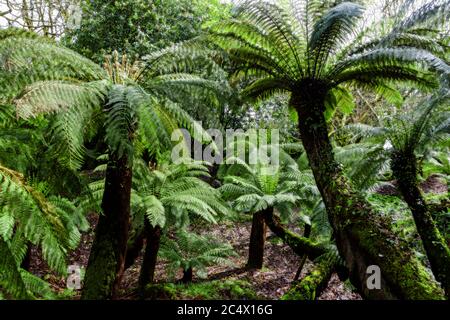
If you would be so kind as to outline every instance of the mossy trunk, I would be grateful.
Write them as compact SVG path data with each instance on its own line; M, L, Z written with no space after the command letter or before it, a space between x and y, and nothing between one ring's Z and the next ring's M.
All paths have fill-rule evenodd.
M266 235L266 225L264 219L264 212L258 212L253 214L252 226L251 231L247 267L251 269L261 269L263 265L264 252L264 248Z
M281 300L314 300L318 298L322 292L327 286L330 279L335 269L335 263L331 258L331 260L324 257L316 260L314 267L304 278L299 281L294 282L290 289L281 297Z
M139 288L142 293L148 284L153 283L157 260L158 253L160 246L161 233L162 231L159 226L152 227L146 219L145 224L146 245L139 280Z
M353 188L348 180L344 175L340 166L335 160L324 114L325 109L324 104L327 88L321 83L308 82L300 85L298 92L292 93L290 104L297 110L299 118L299 129L302 141L318 188L325 204L329 220L334 232L336 243L340 254L344 259L349 272L350 280L363 296L368 299L444 299L442 290L416 257L407 243L394 234L391 228L392 221L374 212L367 200ZM367 268L372 265L378 265L381 270L381 289L368 289L366 282L368 277Z
M96 228L94 241L92 246L85 277L84 286L81 299L110 299L114 297L117 291L123 273L127 244L128 233L130 221L130 200L132 176L132 169L128 162L127 157L117 158L114 154L110 154L106 172L105 183L105 187L102 202L102 211Z
M293 250L293 251L300 256L307 255L310 259L314 259L325 253L327 250L324 246L315 243L309 239L301 236L289 230L281 224L279 217L274 214L272 207L267 210L265 210L264 215L265 221L271 231Z
M450 296L450 250L434 221L431 213L418 187L417 174L417 161L413 152L407 153L398 151L393 153L391 164L392 170L397 180L399 189L404 199L408 205L412 213L417 230L421 238L432 270L437 280L439 281L446 292L447 296Z

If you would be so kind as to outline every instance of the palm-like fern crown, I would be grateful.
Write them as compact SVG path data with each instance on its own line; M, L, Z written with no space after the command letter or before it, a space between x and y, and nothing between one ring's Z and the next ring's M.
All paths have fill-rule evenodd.
M228 214L229 210L227 206L221 200L219 191L213 188L207 183L200 178L209 176L207 167L203 163L193 162L182 164L162 164L157 168L152 170L147 166L141 163L137 168L136 176L133 181L132 206L135 214L143 213L149 220L152 225L158 225L162 227L176 224L187 225L188 213L196 215L209 222L215 223L219 216Z
M435 36L434 30L424 26L431 21L444 23L448 20L450 1L432 1L399 20L389 29L381 18L366 26L370 13L366 17L363 5L351 2L312 0L291 0L287 6L282 6L266 1L251 0L244 1L237 7L235 19L220 23L210 28L210 38L229 53L238 74L245 74L250 81L242 93L251 98L263 98L279 91L286 91L299 94L304 98L315 96L323 99L326 107L339 107L348 112L352 105L352 96L348 90L349 86L359 86L373 90L395 100L398 96L392 85L396 82L407 82L422 88L437 87L436 72L448 78L450 68L436 55L449 58L445 45L429 35ZM411 1L407 1L402 8L403 12L411 12ZM393 21L387 17L385 21Z
M291 150L300 150L302 145L294 143L280 145L280 165L275 172L273 167L268 167L261 164L249 165L237 158L235 164L227 167L224 176L224 184L219 188L224 199L231 201L231 205L236 211L243 212L255 213L268 208L275 208L284 221L299 220L303 223L313 226L313 235L329 239L330 228L322 199L316 185L311 171L308 165L303 163L304 157L300 157L298 161L294 161L286 151Z
M348 132L352 135L354 143L342 148L337 148L336 157L338 161L344 163L352 180L357 184L358 188L365 189L372 186L377 180L379 174L386 172L389 168L389 160L396 155L401 155L412 161L414 156L419 156L423 161L428 159L434 154L429 150L433 148L448 147L450 131L450 112L449 108L450 96L448 90L441 90L415 103L409 100L405 102L408 106L409 112L381 119L383 126L375 127L364 124L352 124L341 129Z
M133 142L137 136L143 145L152 145L147 151L157 154L172 145L170 137L173 130L181 126L191 130L196 134L201 133L207 137L200 126L185 112L177 105L167 100L182 101L189 87L192 95L200 94L218 88L215 83L187 73L201 59L197 56L187 57L187 49L177 46L156 52L146 58L145 63L138 62L130 63L125 56L119 57L117 53L107 58L103 68L82 56L47 39L14 29L0 30L0 95L4 102L12 102L16 105L17 116L25 119L44 113L58 113L52 127L59 156L65 156L68 166L72 168L80 167L84 153L83 143L86 138L86 132L91 132L103 126L106 132L106 141L109 147L120 155L125 154L131 156L134 152Z
M284 213L292 210L292 206L301 198L296 192L309 183L315 186L312 177L309 173L301 172L298 168L296 162L291 158L287 152L283 151L284 146L275 146L280 148L280 166L273 166L260 163L253 165L248 164L240 158L233 158L227 159L235 163L226 168L226 173L224 177L224 184L220 189L223 197L228 200L232 200L232 204L235 210L254 213L269 208L276 207L279 211Z

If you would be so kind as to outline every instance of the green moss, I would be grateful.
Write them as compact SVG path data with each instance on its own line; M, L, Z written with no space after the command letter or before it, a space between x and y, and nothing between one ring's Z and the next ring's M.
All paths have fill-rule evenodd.
M326 288L332 273L334 270L335 262L324 257L323 258L319 258L313 270L306 275L303 279L294 283L289 291L281 297L281 300L315 300L320 294L324 288Z
M248 299L257 299L259 298L247 281L239 280L215 280L205 282L186 284L175 284L171 283L165 284L154 284L147 286L144 295L146 299L168 299L172 300L176 299L197 300L225 300L229 299L233 300Z
M411 255L412 252L408 249L409 245L405 242L397 242L399 239L394 239L386 238L386 234L383 231L385 226L381 223L376 230L369 228L374 224L369 224L366 229L358 227L357 232L361 246L372 256L374 263L380 266L382 274L384 278L396 292L402 292L403 296L399 294L398 298L409 299L413 300L432 299L440 300L444 298L443 291L436 282L432 279L431 275L415 256ZM380 247L384 247L383 255L376 249ZM395 275L395 278L390 278L391 275Z

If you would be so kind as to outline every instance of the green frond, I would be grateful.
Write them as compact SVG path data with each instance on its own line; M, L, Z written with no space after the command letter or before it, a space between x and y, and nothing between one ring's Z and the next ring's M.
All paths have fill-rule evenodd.
M74 81L78 80L83 81L92 81L106 79L106 74L102 68L89 60L71 50L42 38L32 38L21 35L10 36L0 40L0 94L3 99L10 99L15 97L26 87L38 81Z
M0 286L16 298L50 295L50 290L45 283L20 269L20 265L26 254L27 249L30 243L39 247L43 258L52 270L64 275L66 271L66 258L68 250L76 247L80 239L79 229L85 227L87 223L82 215L75 206L65 199L55 197L45 198L44 195L27 184L23 176L17 172L0 165L0 249L2 257L0 264Z
M358 67L364 66L365 68L370 67L374 67L368 72L375 72L378 68L393 68L388 70L396 71L400 74L406 73L407 69L403 68L421 68L415 72L425 72L428 70L441 74L448 75L450 72L450 67L443 61L429 52L428 51L412 48L380 48L364 53L355 55L337 63L329 75L338 77L346 71L358 69Z
M363 9L360 5L350 2L344 2L332 8L317 21L312 32L308 45L310 57L314 60L313 67L313 77L319 77L323 68L326 64L329 56L337 51L339 45L345 42L353 31L357 21L362 15Z
M267 77L265 78L261 78L256 80L242 90L241 93L243 97L247 97L251 99L257 100L262 99L262 100L273 95L277 93L281 93L290 90L290 83L282 79L279 79Z
M169 274L174 275L180 268L185 271L191 268L197 271L197 275L201 277L206 274L206 267L217 264L227 265L231 264L228 258L236 255L231 245L221 243L212 237L199 235L183 230L178 231L173 239L167 237L163 238L159 254L162 258L168 261Z
M108 94L106 109L106 119L104 124L106 131L105 139L111 151L117 154L120 159L125 154L129 159L133 156L134 152L133 136L138 128L137 106L141 94L138 89L128 86L118 85L114 85Z
M51 113L55 112L66 111L72 108L89 108L100 107L104 99L108 86L105 81L101 81L85 83L62 81L38 81L25 88L24 91L15 98L14 102L16 109L17 116L26 119L45 113Z

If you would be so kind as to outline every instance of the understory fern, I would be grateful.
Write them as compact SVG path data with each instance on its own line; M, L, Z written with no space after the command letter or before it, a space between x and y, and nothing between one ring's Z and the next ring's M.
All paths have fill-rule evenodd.
M69 200L58 197L51 197L47 198L41 193L28 185L22 174L0 165L0 249L2 258L0 262L0 291L15 298L23 298L44 297L50 294L49 286L43 281L24 270L20 267L30 245L34 245L41 249L43 258L52 270L62 275L66 275L66 259L68 251L77 247L80 239L80 229L86 229L87 223L84 217Z
M236 255L231 245L225 244L210 236L203 236L184 230L180 230L172 237L167 236L163 239L159 255L168 262L168 268L169 274L173 276L180 269L184 271L191 269L195 270L197 275L201 278L207 277L207 267L213 265L230 265L231 263L228 258Z

